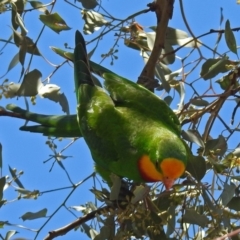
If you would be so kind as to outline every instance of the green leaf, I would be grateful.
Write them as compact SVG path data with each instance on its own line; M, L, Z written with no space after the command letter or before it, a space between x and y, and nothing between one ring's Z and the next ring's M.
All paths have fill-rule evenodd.
M205 144L204 143L198 131L196 130L191 129L186 131L184 130L182 130L182 137L186 140L190 142L196 143L198 146L203 147L204 147Z
M0 178L0 199L1 201L3 197L3 193L4 187L6 183L6 179L7 178L4 177Z
M228 60L228 57L224 56L223 58L215 59L207 59L205 63L202 66L201 72L200 74L203 79L206 80L210 79L216 76L220 73L224 73L228 71L229 71L229 65L237 65L238 63L239 62L234 62L230 60Z
M148 48L147 38L144 36L139 36L138 38L133 40L134 39L129 39L125 38L124 41L125 46L126 46L135 50L141 51L142 50L146 51L150 51L149 46Z
M231 210L232 209L236 211L240 211L240 203L239 205L240 201L240 196L236 197L233 197L227 204L227 208L228 206Z
M133 194L134 195L132 199L131 198L131 203L134 204L142 200L146 197L150 190L149 186L145 186L142 185L138 186L134 189Z
M220 85L221 89L225 90L230 89L228 88L232 85L233 81L232 81L234 76L234 72L230 72L230 73L224 76L218 80L216 80L216 84L217 83Z
M176 210L175 212L176 206L174 205L172 205L168 208L167 213L168 217L167 218L167 230L166 234L169 238L171 234L175 231L176 217Z
M20 52L19 50L19 62L20 60L21 64L24 59L20 56L27 52L28 53L33 54L39 56L41 56L41 54L39 50L35 44L32 39L27 36L22 36L21 33L18 32L14 30L14 42L16 45L22 51ZM24 52L23 50L24 48Z
M156 77L160 80L164 89L168 92L170 92L171 88L169 83L166 79L162 68L160 64L157 64L155 68L155 73Z
M5 237L4 240L10 240L12 236L13 236L18 232L16 231L12 230L7 232Z
M50 46L50 50L51 49L56 53L64 58L73 62L74 60L74 54L72 52L68 52L59 48L54 47Z
M89 63L90 63L91 71L96 74L102 77L104 73L110 73L114 74L113 72L106 68L90 60ZM54 47L50 47L54 52L66 59L72 61L74 60L74 56L72 52L68 52L64 50ZM102 86L100 85L96 83L94 84L97 84L98 86Z
M121 178L120 178L116 175L115 174L111 174L110 177L112 183L110 195L110 199L111 201L116 200L118 200L118 198L121 186Z
M172 45L167 42L166 42L163 49L160 57L164 55L166 55L165 56L162 61L163 62L167 65L169 64L173 64L175 61L175 53L171 54L166 54L172 52L173 52L174 49L173 49ZM155 32L148 32L150 33L146 33L148 48L149 46L150 51L152 51L154 46L156 34Z
M28 220L32 220L40 218L46 217L47 211L47 209L45 208L39 211L34 213L35 212L28 212L21 216L21 217L23 221Z
M95 0L78 0L76 1L81 2L83 7L87 9L94 9L98 4L99 3Z
M207 156L211 154L214 154L218 156L223 156L227 149L227 143L225 139L221 134L217 139L212 139L207 141L205 145L205 150L204 155Z
M41 81L41 79L42 75L40 71L36 69L32 70L34 71L29 72L25 75L22 83L18 91L17 90L17 95L20 96L33 96L37 95L39 90L43 85Z
M201 99L196 99L194 98L190 100L190 102L192 105L199 106L199 107L204 106L205 107L209 105L208 101Z
M175 29L170 27L168 27L166 33L166 37L165 42L170 45L172 46L177 45L181 46L185 44L187 44L183 47L189 47L194 48L202 46L200 41L194 41L192 37L189 37L187 32L184 31L179 29ZM149 28L155 31L156 31L156 28L157 27L153 26Z
M49 14L48 10L44 5L42 2L36 1L28 1L34 9L38 9L37 10L46 14Z
M48 98L50 100L60 104L62 108L62 111L68 114L69 116L69 106L68 101L65 95L65 94L60 92L60 87L54 84L45 84L47 85L38 88L38 93L40 96L44 98Z
M44 24L50 28L55 32L58 33L64 30L69 30L71 29L61 17L58 13L52 13L54 14L44 15L40 15L40 19Z
M19 53L17 53L13 58L10 63L8 67L7 73L18 64L19 60Z
M12 13L11 19L12 21L12 25L15 30L17 29L19 25L17 21L17 15L21 16L24 10L25 5L26 1L24 0L19 0L15 1L9 1L7 2L11 2L12 9L11 13Z
M93 11L89 10L83 10L81 11L82 17L85 22L83 30L84 34L92 34L93 32L98 30L103 26L108 24L108 21L104 19L104 18L100 13Z
M98 234L99 234L95 229L91 228L89 231L89 232L91 239L95 239Z
M236 187L235 184L230 184L230 185L226 183L225 182L223 192L221 194L219 198L220 203L224 205L225 207L228 204L233 197L234 196Z
M222 161L222 165L223 164L228 167L231 168L240 166L239 160L240 158L240 148L236 148L236 149L228 154L227 155Z
M100 229L100 233L93 239L95 240L100 240L109 239L113 239L113 232L115 228L114 219L114 217L110 215L104 222L105 222L104 226Z
M221 215L222 211L222 210L213 203L208 194L206 190L203 187L202 192L202 196L204 200L204 205L205 203L207 207L211 210L212 210L213 214L217 216L217 215Z
M231 51L237 55L237 49L236 40L232 30L231 29L230 23L228 19L225 24L225 37L226 43L230 51Z
M203 229L208 223L208 218L204 215L202 215L196 212L195 210L191 209L187 209L186 208L185 213L182 218L185 223L195 224L202 227Z
M197 180L199 181L205 176L206 170L206 164L205 159L201 156L190 156L188 161L186 170Z
M17 191L24 196L23 197L23 198L28 199L37 199L37 198L39 195L39 191L37 190L32 191L22 188L16 188L16 192Z
M167 96L163 99L170 107L171 102L172 104L173 98L171 96Z
M82 224L81 225L81 230L83 233L84 231L86 235L90 238L91 238L91 230L93 230L93 231L95 230L90 227L85 223L84 223ZM96 236L98 233L99 232L96 232Z
M13 28L16 30L18 26L19 26L21 30L21 34L24 36L27 35L28 30L26 28L24 25L24 22L21 16L22 12L21 14L18 13L18 9L17 9L18 7L14 4L12 4L12 17L14 17L14 19L12 18ZM20 2L19 0L18 2Z

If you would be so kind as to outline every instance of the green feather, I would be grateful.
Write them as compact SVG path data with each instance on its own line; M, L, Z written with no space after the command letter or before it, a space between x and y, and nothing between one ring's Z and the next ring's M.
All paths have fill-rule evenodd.
M5 108L17 114L16 118L17 117L20 118L40 124L41 125L27 126L22 126L19 130L33 132L37 133L41 133L46 136L65 137L80 137L82 136L78 125L77 119L77 115L48 115L38 114L30 112L12 104L8 104Z
M180 137L180 125L176 116L165 102L146 89L126 79L124 79L114 74L103 74L105 87L109 94L104 91L101 87L94 85L90 71L90 66L87 57L85 43L83 37L80 37L80 32L76 31L76 45L74 53L75 83L79 105L77 109L79 126L84 138L90 149L93 158L97 165L102 168L112 172L122 177L126 177L135 181L144 181L141 173L138 169L138 162L141 157L145 155L149 156L157 171L162 174L159 164L163 159L172 158L178 159L186 165L188 154L185 146Z
M138 165L140 159L144 156L148 156L154 167L159 174L163 174L160 164L165 159L173 158L178 159L186 166L189 153L189 149L180 137L180 124L176 116L165 102L143 87L119 76L108 70L100 69L100 75L104 77L104 85L108 93L104 90L91 74L92 69L97 67L88 60L85 43L81 33L76 31L76 46L74 52L74 73L76 93L78 104L77 111L77 115L67 115L57 116L43 115L29 112L13 105L8 105L7 109L19 114L18 117L28 121L32 121L39 124L35 126L22 126L21 130L41 133L48 136L65 137L79 137L83 136L91 152L93 158L96 164L96 169L101 169L100 174L109 181L108 173L112 172L122 177L126 177L138 182L145 181Z

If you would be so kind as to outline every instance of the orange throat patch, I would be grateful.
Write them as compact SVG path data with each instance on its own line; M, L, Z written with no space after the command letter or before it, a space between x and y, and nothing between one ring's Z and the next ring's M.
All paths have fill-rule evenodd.
M175 180L181 176L184 173L185 169L185 164L181 161L177 159L173 158L166 158L168 159L164 159L160 164L160 169L162 170L164 177L169 177L167 178L175 179Z
M152 161L150 160L149 156L145 155L144 155L139 159L138 164L138 168L140 172L141 177L147 182L155 182L162 181L163 177L161 173L158 171L157 171L156 167Z
M164 181L164 179L170 179L175 180L181 176L184 173L185 169L185 164L181 161L177 159L173 158L167 158L163 160L159 163L159 168L161 172L157 170L157 166L150 160L149 156L145 155L144 155L139 159L138 163L138 167L141 177L147 182L153 182Z

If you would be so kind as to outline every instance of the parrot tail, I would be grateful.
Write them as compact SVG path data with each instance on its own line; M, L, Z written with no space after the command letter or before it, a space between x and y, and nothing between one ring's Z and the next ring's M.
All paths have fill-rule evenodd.
M79 128L77 120L77 115L47 115L30 112L19 107L13 104L7 104L6 109L11 111L15 115L8 115L15 118L19 118L27 121L24 126L20 127L21 132L22 131L27 131L37 133L41 133L46 136L61 137L81 137L82 135ZM26 125L28 121L29 121L40 124L41 125L27 126Z
M15 117L23 119L27 121L30 121L45 125L50 125L54 125L54 123L52 124L52 117L51 115L47 115L34 113L31 112L23 109L13 104L8 104L6 107L6 109L11 111L12 112L17 114L17 116Z
M95 85L90 70L90 66L87 54L86 48L85 41L82 35L79 31L76 31L75 37L75 41L74 60L74 74L75 88L77 99L78 100L79 98L78 93L79 95L79 91L78 90L81 84L86 84L94 86Z

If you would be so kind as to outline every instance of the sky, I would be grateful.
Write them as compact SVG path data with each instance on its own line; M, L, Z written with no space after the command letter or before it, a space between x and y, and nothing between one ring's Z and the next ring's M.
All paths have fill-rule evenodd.
M52 191L56 189L71 186L67 176L59 165L55 164L51 171L53 160L43 163L52 153L46 144L47 138L40 135L19 131L19 127L25 123L21 120L0 117L0 142L3 147L3 163L2 176L10 175L8 167L16 168L18 173L21 169L25 172L19 179L27 190L51 191L40 196L37 200L23 199L17 200L17 192L11 187L4 192L4 198L12 202L0 208L0 221L8 221L12 224L22 225L32 229L36 229L42 226L47 218L30 221L22 221L21 216L27 212L36 212L46 207L48 208L47 216L51 215L61 204L69 194L70 190ZM187 20L190 27L196 36L207 32L211 29L219 29L220 15L220 8L223 7L224 22L229 19L232 27L239 27L239 18L240 6L233 0L220 0L216 1L202 0L200 1L184 1L184 7ZM58 34L46 27L37 46L47 60L55 64L59 64L64 60L49 49L49 45L64 49L64 43L68 43L68 47L74 47L74 35L76 30L82 31L84 23L79 10L64 1L57 1L53 12L58 12L71 29ZM62 162L75 184L89 176L93 171L93 161L89 151L83 139L79 139L65 151L64 155L71 156ZM144 65L143 61L138 51L125 47L123 42L119 42L118 60L114 61L114 65L110 65L111 59L104 60L102 65L110 69L120 75L132 80L136 81ZM71 114L76 113L76 101L74 92L73 73L73 67L67 64L57 71L51 79L51 83L58 84L68 99ZM102 0L102 4L107 11L117 18L124 19L130 15L146 8L148 1L142 0L123 1L119 0ZM66 207L83 205L94 200L93 194L89 190L95 185L91 179L81 185L71 196L66 203ZM75 216L62 207L50 221L41 231L36 239L42 239L47 235L48 231L56 229L74 221ZM38 18L40 13L36 11L30 11L24 17L24 21L29 32L28 36L35 41L43 25ZM30 111L46 114L63 114L59 105L46 99L37 98L35 107L30 104ZM12 58L17 52L17 48L9 43L0 56L0 76L4 75ZM101 54L106 53L114 42L114 33L110 33L100 41L100 46L94 53L91 59L97 63L101 62ZM12 31L10 27L10 11L0 14L0 39L8 39ZM41 70L44 79L53 71L53 67L48 64L43 58L34 57L31 66L32 70L36 68ZM188 31L181 18L178 0L176 0L173 18L168 26ZM33 240L36 233L14 226L6 226L0 232L3 237L8 230L16 229L19 233L15 236ZM148 27L156 24L154 13L149 13L136 17L136 21L148 31ZM18 82L21 69L20 64L13 68L0 82L6 78L11 82ZM1 98L0 103L2 108L11 102L25 109L24 98L9 99ZM88 239L84 233L72 231L59 239ZM212 35L201 40L213 47L217 37ZM56 141L59 150L70 144L70 139L62 141ZM234 105L232 103L223 109L224 113L230 115ZM85 36L86 41L89 41L98 35L100 30L93 34ZM201 81L198 90L203 92L206 88L206 83ZM180 61L169 67L174 71L180 68ZM221 132L217 125L212 134L216 138ZM237 137L230 140L233 147L237 147L238 141ZM91 44L86 47L91 51L96 45ZM172 109L177 109L177 101L171 105ZM180 52L182 58L190 49ZM199 68L193 76L196 79L199 75ZM212 57L212 52L206 52L206 57ZM73 211L77 216L81 216L80 212ZM0 41L0 49L5 44ZM222 47L227 51L224 41ZM27 66L30 56L25 60ZM238 32L236 39L240 39ZM82 7L78 1L77 6ZM156 93L161 96L161 91ZM236 119L240 116L237 112ZM41 2L48 3L46 0Z

